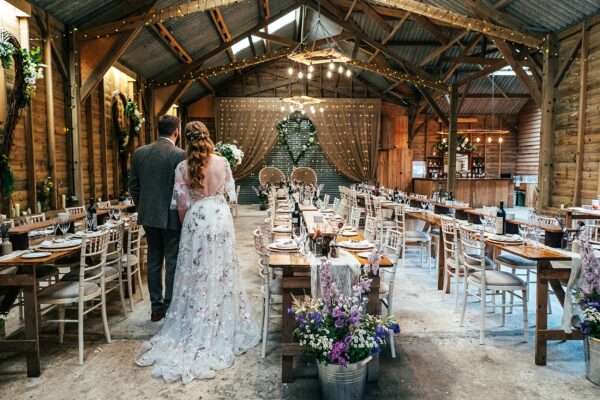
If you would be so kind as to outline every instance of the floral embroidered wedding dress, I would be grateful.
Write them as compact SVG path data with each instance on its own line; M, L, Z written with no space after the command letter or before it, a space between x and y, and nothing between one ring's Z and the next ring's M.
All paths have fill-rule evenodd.
M195 379L207 379L215 377L215 371L232 366L236 356L255 346L260 340L258 325L251 317L250 307L240 282L239 264L235 252L235 238L233 220L224 193L235 199L235 185L228 162L221 157L212 154L204 170L204 189L200 192L191 190L188 184L187 161L180 163L176 169L174 198L181 215L187 210L182 227L177 266L175 274L173 299L161 329L151 340L145 343L136 361L139 366L153 366L152 375L171 382L181 379L185 384Z

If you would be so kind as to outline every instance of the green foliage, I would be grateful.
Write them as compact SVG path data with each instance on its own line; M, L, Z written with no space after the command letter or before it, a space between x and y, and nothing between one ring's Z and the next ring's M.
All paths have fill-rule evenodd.
M6 155L2 155L0 159L0 175L2 196L7 200L14 191L14 175L12 171L10 166L8 157Z
M23 60L23 68L24 80L23 95L21 98L21 107L25 106L29 102L35 91L37 80L43 76L40 64L42 63L42 53L40 47L35 47L30 50L21 47L21 52Z
M299 112L294 112L277 124L278 136L280 144L284 145L289 154L294 166L298 165L298 163L310 147L316 144L316 134L317 132L316 128L311 120ZM291 130L296 129L297 125L303 131L307 132L308 136L305 143L302 144L301 151L297 156L294 156L288 140L288 136Z
M37 199L41 203L43 211L47 211L50 206L50 201L52 194L54 190L54 184L51 177L48 177L42 181L37 183L36 187Z

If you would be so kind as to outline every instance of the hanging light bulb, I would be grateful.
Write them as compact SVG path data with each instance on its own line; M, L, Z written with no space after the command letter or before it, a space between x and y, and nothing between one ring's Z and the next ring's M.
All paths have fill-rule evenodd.
M498 138L498 143L502 144L503 142L503 138L501 137Z
M294 71L294 68L293 67L289 67L287 71L289 76L293 75Z
M492 143L492 138L490 137L488 137L487 141L488 143Z
M308 66L308 72L312 73L313 71L314 73L314 68L312 64Z
M321 106L319 110L322 114L324 112L324 108L322 107Z
M329 63L329 70L331 71L335 70L335 64L333 61Z
M343 66L340 65L337 71L339 74L343 74L344 73L344 69Z
M308 80L312 79L313 75L312 72L308 72L306 76Z
M298 74L298 79L303 79L304 77L304 73L301 71L299 71Z
M446 138L443 138L442 141L442 143L446 143Z
M466 137L465 136L464 143L466 143L470 140L468 139L470 138Z
M332 71L330 70L328 70L326 74L326 77L329 79L331 79L333 75Z
M285 107L283 106L282 105L280 109L282 112L285 111Z
M350 78L352 75L352 71L349 69L347 69L345 73L346 77Z
M310 108L311 113L315 113L315 108L316 107L312 106Z
M294 112L294 109L292 105L289 106L289 111L292 112Z
M477 144L478 143L480 143L480 139L481 140L478 136L476 139Z
M303 109L302 108L301 112L304 116L305 113L305 110Z

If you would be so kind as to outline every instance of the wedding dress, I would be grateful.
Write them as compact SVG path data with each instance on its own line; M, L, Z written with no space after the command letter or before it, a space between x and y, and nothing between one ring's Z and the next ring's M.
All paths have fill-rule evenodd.
M160 331L149 341L145 343L136 361L139 366L153 366L152 375L171 382L181 379L185 384L195 379L209 379L215 377L215 371L232 366L236 356L257 345L260 339L258 326L251 316L249 303L240 283L239 265L235 252L235 238L233 220L225 196L225 192L233 200L236 195L234 182L228 162L221 157L212 154L204 170L203 191L191 190L188 184L187 161L181 162L176 169L174 193L174 202L182 215L187 209L183 222L175 277L173 298Z

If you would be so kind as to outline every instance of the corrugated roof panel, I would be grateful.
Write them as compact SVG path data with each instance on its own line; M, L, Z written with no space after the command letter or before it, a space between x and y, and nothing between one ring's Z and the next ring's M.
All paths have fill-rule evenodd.
M123 55L121 59L124 63L139 71L144 77L153 77L164 71L177 67L180 63L174 54L163 45L149 29L144 29L141 33Z
M529 99L525 98L508 98L493 99L487 98L466 98L460 111L460 115L487 114L496 114L500 115L505 114L517 114ZM444 112L448 112L448 104L445 99L441 99L438 103L440 107Z
M208 14L204 13L196 13L164 22L167 27L184 48L194 57L198 57L219 46L221 42L220 38Z

